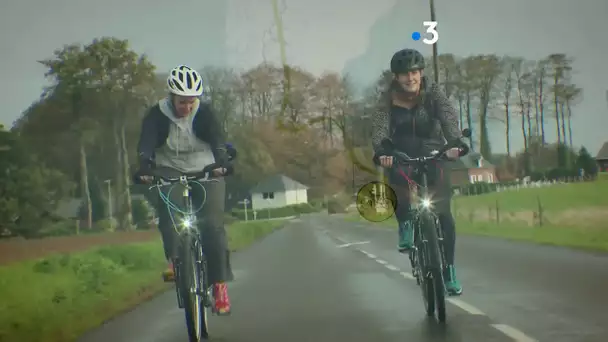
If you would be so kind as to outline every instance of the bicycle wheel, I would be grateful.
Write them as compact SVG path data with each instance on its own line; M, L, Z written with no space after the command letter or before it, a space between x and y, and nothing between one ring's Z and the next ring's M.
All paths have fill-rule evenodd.
M410 258L417 283L422 292L422 296L426 314L429 316L433 316L435 311L435 300L433 283L428 276L428 254L425 239L421 233L422 232L421 227L422 222L417 218L414 225L414 244L415 248L411 251Z
M181 291L184 301L184 305L186 324L190 342L197 342L208 338L208 329L207 316L205 308L202 304L203 300L201 295L203 286L201 283L202 278L199 264L200 254L200 245L186 232L180 253L181 265L180 273L182 290Z
M434 315L435 308L437 311L437 317L440 322L445 322L446 318L445 289L443 274L443 266L438 237L439 223L435 216L429 213L423 213L420 218L424 239L428 242L425 244L426 254L426 269L423 276L425 286L423 290L428 298L426 301L427 305L427 315ZM430 302L433 304L431 308Z

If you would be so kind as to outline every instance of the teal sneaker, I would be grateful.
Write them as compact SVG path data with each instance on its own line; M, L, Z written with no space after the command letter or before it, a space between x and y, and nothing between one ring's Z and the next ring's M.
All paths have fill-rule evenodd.
M457 296L461 295L463 291L462 286L456 277L455 265L448 265L448 266L444 275L444 279L446 288L448 295L453 296Z
M412 249L413 245L413 238L412 221L406 221L404 222L399 222L399 229L398 227L399 239L398 248L399 252L404 252Z

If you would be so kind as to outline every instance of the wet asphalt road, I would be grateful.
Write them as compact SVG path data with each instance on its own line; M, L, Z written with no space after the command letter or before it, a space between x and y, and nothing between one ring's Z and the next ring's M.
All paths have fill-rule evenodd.
M448 321L445 326L425 317L420 291L411 276L408 258L395 251L396 232L364 223L349 222L333 217L314 215L290 222L284 228L244 251L235 255L233 266L237 280L230 285L234 313L229 317L212 317L210 323L211 340L236 342L365 341L436 341L465 342L516 341L593 342L608 341L608 256L591 254L564 249L485 238L458 236L457 257L459 275L464 285L464 294L448 303ZM183 311L177 307L174 291L170 291L119 317L81 338L80 342L187 342Z

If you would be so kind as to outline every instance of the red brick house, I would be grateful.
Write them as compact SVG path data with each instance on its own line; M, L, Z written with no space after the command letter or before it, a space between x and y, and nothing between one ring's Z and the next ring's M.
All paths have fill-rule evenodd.
M451 179L452 185L461 185L479 182L493 183L498 182L496 170L496 167L488 161L483 158L480 153L470 153L462 157L457 161L453 162L451 174Z
M601 172L608 172L608 142L605 142L599 151L595 158L596 161L598 165L600 173Z

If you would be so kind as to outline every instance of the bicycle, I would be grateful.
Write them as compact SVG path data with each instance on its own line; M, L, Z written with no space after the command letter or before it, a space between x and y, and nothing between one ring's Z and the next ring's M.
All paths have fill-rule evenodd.
M469 150L468 146L460 141L447 144L431 156L412 158L405 153L397 150L389 138L382 141L383 148L394 157L393 167L402 164L411 165L415 174L421 175L422 180L418 192L415 214L413 222L414 245L409 254L410 261L417 284L421 288L427 316L434 316L437 310L437 317L440 322L445 322L446 316L444 272L447 266L443 244L443 235L438 216L433 209L431 198L429 192L428 178L429 164L438 161L449 149L457 147L461 149L461 156L466 155ZM462 132L463 137L469 137L471 132L465 128Z
M181 173L177 177L164 175L156 169L151 172L154 177L154 185L150 189L157 188L162 201L169 207L169 213L172 209L180 214L179 225L170 213L170 217L177 232L176 245L177 256L173 264L178 305L179 309L184 309L187 329L190 342L198 342L209 337L208 318L214 304L212 292L212 287L207 278L207 264L201 237L198 229L196 213L202 209L205 203L204 198L199 209L194 210L191 194L191 183L197 184L204 188L200 182L217 182L218 178L211 178L212 170L222 167L218 162L205 167L202 171L191 173ZM183 186L182 196L184 209L180 209L169 200L171 188L166 196L160 188L167 185L178 185ZM236 151L228 144L230 161L236 157Z

